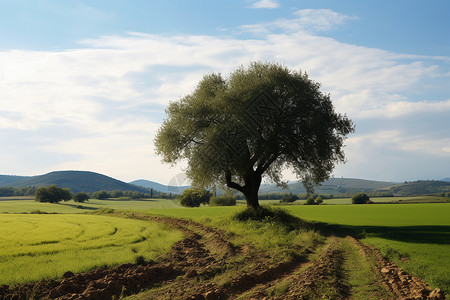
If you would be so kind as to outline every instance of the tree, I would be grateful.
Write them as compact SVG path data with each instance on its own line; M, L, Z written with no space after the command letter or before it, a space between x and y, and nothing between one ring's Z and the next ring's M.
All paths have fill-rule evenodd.
M35 200L39 202L44 202L57 203L61 201L67 201L71 199L72 199L72 195L68 188L60 188L55 185L51 185L48 187L39 187L36 191L35 196Z
M293 195L292 193L288 194L284 194L281 200L279 201L282 202L287 203L296 202L294 201L299 200L299 197L297 195Z
M236 197L228 195L229 196L213 196L209 201L209 205L212 206L235 206L236 204Z
M203 188L191 188L184 190L181 196L180 197L180 203L182 206L189 207L199 207L201 203L202 204L208 204L211 197L211 193L205 189Z
M305 203L305 205L314 205L316 204L314 199L314 195L310 195L307 199Z
M173 164L180 160L186 159L188 164L186 171L195 186L227 186L243 193L248 207L259 208L258 193L262 178L266 176L278 185L285 186L281 172L286 168L292 169L308 190L312 191L313 185L328 179L336 162L344 162L343 144L346 136L354 130L352 122L345 116L335 113L330 97L320 91L320 84L309 79L307 73L292 71L278 64L253 62L247 68L242 66L237 69L226 79L220 74L205 75L192 93L169 105L166 111L168 115L157 133L155 140L156 152L163 156L163 161Z
M360 192L362 193L358 193L352 196L352 203L355 204L364 204L368 202L370 200L367 194Z
M99 200L110 198L111 196L107 191L103 190L95 192L94 191L91 196L96 199L100 199Z
M74 202L78 202L82 203L89 200L89 196L85 193L84 192L80 192L76 194L73 197Z

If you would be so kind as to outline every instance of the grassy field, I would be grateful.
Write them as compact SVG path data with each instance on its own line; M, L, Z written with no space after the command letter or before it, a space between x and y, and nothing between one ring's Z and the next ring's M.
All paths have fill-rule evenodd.
M15 214L0 214L0 284L19 283L38 280L44 278L54 278L59 277L67 271L80 272L106 265L110 266L128 262L133 262L140 256L149 259L154 259L169 249L174 242L182 238L182 233L170 229L158 223L105 216L64 214L53 215Z
M292 214L306 220L321 222L330 225L335 224L335 230L343 229L347 232L353 232L359 234L363 242L373 245L408 272L424 279L433 286L443 288L446 292L450 292L450 203L423 203L421 204L387 204L365 205L321 205L317 206L291 205L282 207ZM253 242L259 243L261 247L271 247L271 241L284 247L293 242L292 236L281 239L275 236L280 232L266 225L260 228L262 235L264 231L273 238L257 240L257 234L250 233L246 228L239 228L237 224L229 221L229 217L243 207L201 207L193 209L176 209L150 210L150 214L162 214L170 216L190 218L203 221L215 226L230 230L235 234L249 237L254 235Z
M104 208L110 208L120 210L142 210L155 209L180 208L177 200L157 199L129 200L103 200L91 199L87 202L83 203L76 203L72 201L63 202L55 204L49 203L42 203L34 201L34 198L0 197L0 213L29 213L38 211L50 213L83 213L94 210Z
M291 213L305 219L342 225L347 228L361 233L366 237L361 240L365 243L373 245L408 272L416 275L424 279L429 283L450 292L450 204L446 203L429 204L394 204L360 205L312 206L292 206L286 207Z
M408 272L420 276L433 285L450 292L450 203L444 203L352 205L337 205L350 203L351 199L327 199L324 204L337 204L316 206L290 205L282 207L292 214L307 220L336 225L335 230L344 229L359 233L365 243L374 245ZM183 208L179 206L176 200L91 200L80 205L71 201L59 204L38 203L30 199L9 199L1 198L0 203L0 212L10 213L1 215L0 226L0 251L5 247L10 247L15 243L17 249L35 249L49 247L54 250L41 250L45 253L54 251L62 257L68 255L70 261L75 255L75 250L69 254L63 251L66 244L45 237L39 242L33 241L33 237L38 237L37 232L49 232L61 234L71 232L74 236L65 240L72 246L78 244L83 245L84 241L76 237L82 226L81 218L109 218L98 216L72 215L76 213L84 213L101 208L112 208L118 210L137 210L151 214L160 214L174 217L189 218L222 228L238 236L243 236L244 240L236 242L246 243L245 236L263 248L280 247L289 248L290 243L300 243L304 241L295 241L296 237L292 236L281 239L277 237L280 231L269 224L262 226L251 232L234 222L230 222L230 217L244 206L230 207L215 207ZM6 250L0 253L0 273L3 278L12 277L11 281L23 281L27 279L4 274L10 270L22 268L36 258L27 254ZM27 222L19 222L17 226L11 226L7 218L40 218L47 220L53 217L56 223L68 216L72 221L59 226L41 224L45 230L33 231L37 234L27 236L10 232L11 228L22 228ZM110 219L97 219L84 228L87 235L90 228L100 228L99 231L106 232L116 225L112 225ZM402 202L429 201L430 197L390 197L388 198L374 198L374 202L398 201ZM122 248L124 257L123 261L133 261L137 254L130 250L132 246L125 242ZM70 214L68 215L13 215L12 213L29 213L38 211ZM75 267L60 263L58 274ZM85 257L95 257L96 249L82 249L87 251ZM13 242L8 238L13 235L22 238L22 242ZM43 275L33 275L33 278L59 276L54 273ZM274 204L279 202L268 200L262 204ZM41 263L51 259L42 255ZM124 220L115 218L110 218L121 224ZM173 240L162 241L170 246ZM265 234L271 238L257 238ZM10 266L5 263L10 260L14 261ZM29 237L33 245L26 244ZM26 230L32 230L33 226L28 226ZM97 264L111 264L102 261ZM74 228L65 230L67 226ZM155 238L148 237L147 241ZM310 238L317 239L317 235Z

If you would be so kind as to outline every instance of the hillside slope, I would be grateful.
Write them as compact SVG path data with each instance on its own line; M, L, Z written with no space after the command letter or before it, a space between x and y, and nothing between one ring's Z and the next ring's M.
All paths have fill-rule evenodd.
M20 179L6 184L1 184L4 186L10 186L16 188L31 186L39 187L42 186L47 186L55 184L59 187L68 188L74 193L81 192L93 192L101 190L112 191L112 190L135 191L147 193L148 189L134 185L97 173L86 171L56 171L41 175L29 177L24 177Z
M387 188L399 183L389 182L368 180L349 178L330 178L330 179L322 183L322 185L315 187L315 193L320 194L336 195L348 193L365 192L374 191ZM300 194L307 193L302 183L298 182L290 182L288 185L288 189L284 189L277 187L273 184L262 184L260 189L260 193L289 193Z
M179 194L180 194L186 189L190 187L191 186L175 186L165 185L152 181L141 179L130 182L128 183L131 184L143 187L148 189L152 188L155 190L166 193Z
M19 181L23 180L30 177L23 176L9 175L0 175L0 187L5 186L10 186L15 183Z
M450 193L450 182L446 181L424 180L419 180L421 181L407 182L400 184L384 189L384 190L394 195L403 196L407 196L422 195L442 193Z

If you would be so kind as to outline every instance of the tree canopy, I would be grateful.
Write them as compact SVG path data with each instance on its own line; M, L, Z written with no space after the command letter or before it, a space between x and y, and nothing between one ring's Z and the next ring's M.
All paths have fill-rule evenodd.
M335 112L329 95L320 92L320 84L310 80L306 73L293 71L279 64L253 62L248 67L242 66L233 71L228 78L215 73L204 76L194 91L177 101L171 103L166 110L167 117L160 128L155 139L156 152L162 156L164 161L173 164L180 160L187 160L187 176L193 181L193 185L206 186L226 185L243 193L249 207L258 208L258 192L263 175L279 185L283 185L282 171L289 167L311 192L313 183L319 183L329 178L336 162L344 162L343 144L346 136L354 130L353 124L347 117Z
M39 202L44 202L57 203L61 201L67 201L71 199L72 199L72 195L69 189L65 188L60 188L55 185L51 185L48 187L39 187L36 191L35 196L35 200Z

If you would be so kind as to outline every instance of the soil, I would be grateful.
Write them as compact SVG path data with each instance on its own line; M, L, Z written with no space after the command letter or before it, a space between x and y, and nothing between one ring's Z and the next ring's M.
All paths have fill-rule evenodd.
M272 299L347 299L352 297L350 288L346 283L343 268L344 257L338 243L338 238L330 238L328 243L314 262L310 261L306 253L299 253L288 261L278 261L266 253L258 252L250 246L236 247L228 240L225 232L192 221L159 216L148 216L129 213L128 217L151 220L164 223L184 233L186 238L174 244L170 251L157 262L146 262L142 264L125 264L112 268L103 268L84 273L75 274L68 272L59 280L45 280L33 283L0 286L0 299L10 300L35 299L116 299L133 294L138 299L209 299ZM352 237L346 237L349 241L368 257L375 257L374 271L380 275L381 280L380 285L384 287L392 299L445 299L444 293L438 289L433 290L421 279L408 274L382 256L379 251L358 241Z

